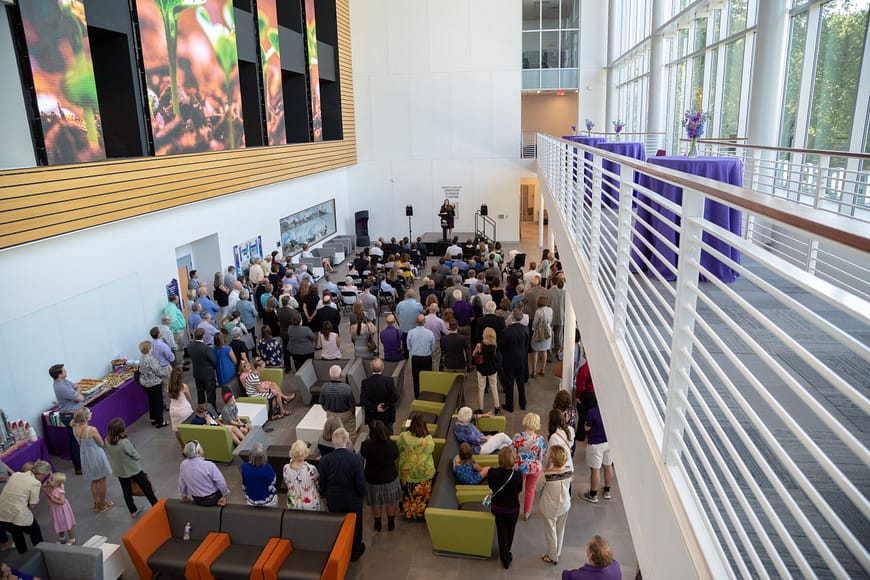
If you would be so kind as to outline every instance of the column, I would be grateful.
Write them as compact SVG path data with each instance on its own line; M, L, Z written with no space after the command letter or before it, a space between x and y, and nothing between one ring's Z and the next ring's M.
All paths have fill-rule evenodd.
M607 64L607 80L605 118L604 126L600 131L612 131L611 121L616 119L618 112L618 106L616 98L616 79L614 74L609 68L617 56L617 40L619 32L619 22L617 6L618 0L609 0L608 11Z
M755 54L750 85L752 89L750 97L747 128L747 143L755 145L778 146L779 127L787 61L787 46L789 19L789 2L758 2L758 21L755 45Z
M665 43L663 35L660 30L664 23L665 8L663 0L652 0L652 26L650 44L650 68L648 88L648 100L647 123L646 132L666 132L666 117L665 113L666 105L665 89L667 82L667 75L664 60ZM659 141L660 149L664 143L663 135Z
M576 323L576 317L570 297L566 292L564 310L563 343L563 370L560 382L560 389L565 390L572 391L574 387L574 375L573 371L575 363L574 356L574 343Z
M544 248L544 213L545 209L544 200L543 190L541 188L539 196L539 234L538 238L539 250Z

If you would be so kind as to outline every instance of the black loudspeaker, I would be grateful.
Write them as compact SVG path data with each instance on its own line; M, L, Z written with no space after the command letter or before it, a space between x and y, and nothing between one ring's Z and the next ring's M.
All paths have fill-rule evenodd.
M355 225L356 245L359 247L366 247L370 245L370 240L368 232L368 224L369 214L367 210L355 212Z
M411 205L407 205L406 208L406 216L410 217L413 216L413 206Z
M487 204L482 204L480 207L480 215L483 216L488 216L488 208Z

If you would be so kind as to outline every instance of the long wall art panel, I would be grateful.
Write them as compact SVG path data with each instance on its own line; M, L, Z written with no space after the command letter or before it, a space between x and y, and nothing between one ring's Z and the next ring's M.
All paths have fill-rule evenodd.
M281 219L280 224L282 251L282 255L292 255L301 251L303 244L314 244L336 232L335 200L331 199Z

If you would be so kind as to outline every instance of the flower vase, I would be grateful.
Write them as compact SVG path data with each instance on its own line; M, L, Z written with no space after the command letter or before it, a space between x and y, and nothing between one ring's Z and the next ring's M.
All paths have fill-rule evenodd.
M614 140L615 142L619 142L620 140L621 134L618 132L616 132Z
M588 130L586 131L587 137L591 137L592 135L592 131L590 130Z
M688 151L686 155L689 158L695 158L698 156L697 145L697 138L693 138L690 142L690 146Z

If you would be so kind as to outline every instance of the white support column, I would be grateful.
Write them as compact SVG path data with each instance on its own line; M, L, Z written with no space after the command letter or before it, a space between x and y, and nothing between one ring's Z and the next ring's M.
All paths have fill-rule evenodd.
M616 0L610 0L609 3L607 23L608 21L607 52L607 61L605 119L603 131L608 131L612 120L615 120L618 114L618 105L616 101L616 79L614 74L609 68L617 56L617 40L619 33L619 26L620 22L616 15L618 11L616 8Z
M650 41L650 66L648 88L648 100L647 123L646 132L666 132L666 120L665 116L666 100L665 90L666 84L666 71L664 63L664 56L665 44L664 37L660 30L664 23L665 6L663 0L652 0L652 33ZM659 143L660 148L664 143L663 138Z
M575 365L574 354L574 340L576 324L576 315L569 295L566 292L564 306L563 346L563 370L560 382L560 389L572 392L574 387L574 379L573 370Z
M539 234L538 238L539 250L543 248L544 240L544 213L545 211L543 190L539 189Z
M758 2L758 21L755 45L755 55L752 68L750 101L746 136L748 144L770 146L778 146L779 125L781 117L781 108L787 64L789 13L789 2Z

